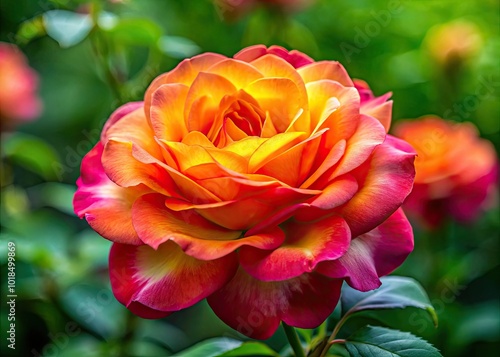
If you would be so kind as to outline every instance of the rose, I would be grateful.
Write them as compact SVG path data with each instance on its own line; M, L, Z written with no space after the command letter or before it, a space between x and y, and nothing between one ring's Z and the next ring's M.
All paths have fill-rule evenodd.
M497 178L497 160L495 150L491 143L479 137L477 130L472 123L456 123L433 116L428 116L415 120L399 122L394 129L395 135L409 142L417 150L415 186L412 192L405 203L404 208L416 219L429 228L438 228L447 216L451 216L460 221L467 222L473 221L479 214L487 199L494 189Z
M41 108L41 104L36 94L38 78L36 72L28 66L26 59L17 47L11 44L0 42L0 126L1 130L11 129L17 123L28 121L34 119L40 114Z
M103 129L101 140L84 159L74 201L75 212L104 237L115 242L110 252L110 272L112 288L118 300L139 316L157 318L188 307L205 298L218 316L232 327L253 338L266 338L272 335L281 321L303 328L317 327L332 312L338 301L343 280L362 292L380 286L379 277L389 273L402 263L413 247L412 229L399 207L412 188L414 152L408 144L387 134L384 126L389 127L392 103L386 101L388 95L376 99L361 81L357 85L364 90L362 98L344 68L336 61L315 62L302 53L277 47L254 46L241 51L233 59L209 53L185 60L173 70L160 76L149 86L143 102L130 103L116 110Z

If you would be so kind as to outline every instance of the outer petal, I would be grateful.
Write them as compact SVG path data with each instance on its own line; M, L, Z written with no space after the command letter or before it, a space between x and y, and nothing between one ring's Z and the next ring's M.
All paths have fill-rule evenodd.
M272 336L282 320L293 326L303 328L314 328L321 324L333 311L340 296L341 280L330 279L317 274L304 274L296 278L279 282L264 282L254 279L240 268L232 280L223 288L219 290L207 299L214 312L227 324L239 332L255 339L266 339Z
M342 215L348 223L354 237L373 229L380 224L399 208L412 189L415 173L414 164L415 154L412 148L405 142L388 135L386 141L375 149L369 161L357 169L353 174L357 178L361 188L358 192L341 210Z
M134 312L156 318L154 310L166 312L176 311L193 305L224 286L233 276L237 269L237 259L235 254L211 261L201 261L184 254L180 247L173 242L167 242L155 250L147 245L135 246L114 243L111 249L110 256L110 276L112 289L117 299Z
M192 58L183 60L176 68L169 72L158 76L150 85L145 93L144 106L145 114L149 117L151 101L153 94L161 85L171 83L178 83L190 86L200 71L205 71L214 64L223 60L227 57L213 53L205 53L200 55L199 55Z
M298 70L299 73L302 77L305 83L308 83L320 80L324 80L326 79L335 81L345 86L351 87L354 85L350 77L345 69L339 62L335 61L321 61L319 62L315 62L303 67Z
M155 191L168 195L178 197L175 186L170 177L160 166L153 162L143 162L133 157L134 151L147 155L145 151L130 142L122 142L113 140L109 140L104 150L102 158L102 163L106 173L111 180L122 187L128 187L143 184Z
M272 46L268 48L263 45L254 45L246 48L237 53L233 58L247 62L251 62L267 54L272 54L284 59L289 63L295 68L298 68L311 63L315 61L308 56L301 52L295 50L289 51L282 47L278 46Z
M142 107L144 102L131 102L125 104L121 106L112 113L110 117L107 121L102 130L101 135L101 139L104 144L107 140L107 133L110 127L111 127L117 122L125 116L130 113Z
M153 93L150 110L150 119L151 125L157 138L162 139L176 141L181 141L188 133L184 116L184 106L189 88L185 85L181 84L166 84L161 86Z
M127 114L122 117L112 125L107 128L105 138L102 140L104 145L111 139L125 142L130 142L135 144L156 158L161 158L161 151L157 143L152 138L154 137L154 133L144 115L143 111L139 106L139 108Z
M76 214L81 218L85 217L91 227L98 233L107 239L120 243L133 244L142 244L132 225L131 210L132 205L137 198L146 193L151 192L144 186L140 186L127 188L123 188L117 185L107 177L101 164L101 157L103 150L103 143L99 143L82 159L81 176L77 182L78 188L73 200L74 209Z
M333 278L346 278L349 285L358 290L362 291L366 291L378 288L381 284L379 277L388 274L401 265L406 258L413 249L413 235L412 228L401 209L399 209L382 224L373 230L358 237L352 240L351 245L347 253L337 260L320 263L317 270L320 273Z
M378 97L374 96L371 90L366 82L358 79L354 80L354 85L359 92L361 100L361 113L367 115L371 116L375 118L381 122L387 133L389 130L392 118L392 109L393 101L386 101L391 97L392 93L388 93L382 96Z
M240 262L242 267L252 276L262 281L281 281L297 277L305 273L312 272L320 261L336 259L340 257L347 251L350 241L350 230L345 221L339 217L332 216L321 221L312 223L302 223L292 222L286 225L287 239L285 243L273 251L265 251L252 247L241 247L240 252Z

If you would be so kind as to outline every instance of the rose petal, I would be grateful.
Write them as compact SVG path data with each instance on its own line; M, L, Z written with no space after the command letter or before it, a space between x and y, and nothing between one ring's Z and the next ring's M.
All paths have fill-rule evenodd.
M305 273L312 272L318 263L327 260L340 258L347 250L351 239L349 228L344 220L339 217L333 216L314 223L303 223L293 222L286 224L285 229L287 236L285 243L273 251L265 251L257 248L245 246L240 249L240 262L245 271L255 278L264 281L281 281L297 277Z
M147 245L135 246L115 243L111 248L110 257L110 276L112 289L118 301L128 307L132 305L132 309L137 311L142 309L138 303L149 309L167 312L177 311L181 309L189 307L205 298L225 285L234 275L237 269L237 259L235 253L219 259L208 261L202 261L184 254L180 247L173 242L167 242L155 250Z
M282 58L289 63L295 68L299 68L308 64L314 62L314 60L308 56L303 53L296 50L289 51L282 47L278 46L272 46L268 48L263 45L254 45L246 48L237 53L234 57L236 59L243 60L241 61L251 62L267 54L271 54Z
M176 83L190 86L196 77L200 72L205 71L216 63L228 58L222 55L213 53L204 53L182 61L176 68L169 72L162 74L155 78L146 91L144 99L144 109L145 113L149 118L150 108L153 94L161 85Z
M78 188L73 200L74 209L76 214L81 218L85 217L90 226L98 233L107 239L118 243L135 244L142 244L132 225L131 208L136 199L142 195L151 191L143 185L137 187L123 188L117 185L107 177L101 164L101 157L103 149L102 143L98 143L82 160L81 172L81 176L77 182Z
M330 80L335 81L339 83L344 86L350 87L355 86L351 79L344 67L340 63L336 61L321 61L312 63L298 69L298 72L301 76L306 84L312 82L320 80Z
M379 277L383 276L388 274L401 265L406 258L413 249L413 235L412 228L401 209L399 209L383 223L371 231L364 234L352 240L349 249L346 254L336 260L332 261L323 262L318 265L317 272L333 278L345 278L350 286L361 291L366 291L378 288L381 284Z
M263 282L253 278L240 268L232 280L221 289L210 296L207 300L209 304L218 317L234 329L247 336L256 339L266 339L272 336L279 326L280 322L283 321L292 326L302 328L314 328L320 325L333 311L340 296L341 280L330 279L317 274L305 274L296 278L279 282Z
M360 183L360 188L356 195L341 209L341 213L348 223L354 236L359 235L373 229L380 224L399 208L412 189L415 172L413 163L415 156L413 149L405 142L388 135L386 141L376 149L370 159L352 175L357 176Z
M159 87L152 95L150 111L150 119L154 134L157 138L166 140L177 141L181 141L188 133L184 116L184 106L189 88L185 85L181 84L166 84Z
M160 195L151 194L144 196L134 204L132 211L133 224L141 240L154 248L169 240L176 242L187 254L202 260L213 260L229 254L243 245L250 245L265 249L274 249L284 241L284 234L280 229L276 228L251 236L238 239L241 235L241 231L227 230L208 221L194 211L177 212L167 208L164 203L165 198Z
M102 164L106 173L110 179L118 185L124 187L129 187L143 184L155 191L171 196L178 197L179 195L171 177L164 171L162 167L153 162L145 162L138 160L134 157L134 151L139 152L145 156L149 155L145 151L139 148L130 142L123 142L112 139L107 143L102 156Z

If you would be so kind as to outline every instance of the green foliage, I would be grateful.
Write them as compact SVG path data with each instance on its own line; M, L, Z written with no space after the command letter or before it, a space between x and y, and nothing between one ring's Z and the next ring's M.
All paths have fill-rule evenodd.
M345 342L345 346L352 357L364 357L368 356L389 357L442 357L438 350L428 343L410 333L379 327L368 326L361 329L351 336Z
M360 312L371 310L398 309L413 307L427 311L432 319L433 323L437 327L438 323L438 319L435 311L429 300L427 294L420 284L413 279L395 276L381 278L382 283L381 287L375 290L367 292L363 292L353 289L346 285L343 288L342 296L341 300L343 312L343 316L351 315Z

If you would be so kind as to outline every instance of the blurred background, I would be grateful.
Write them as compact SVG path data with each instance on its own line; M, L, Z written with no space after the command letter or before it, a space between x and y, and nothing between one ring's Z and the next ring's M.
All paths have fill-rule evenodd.
M339 60L352 77L367 81L377 96L392 90L394 103L393 121L433 114L457 121L469 121L477 126L482 137L493 142L498 154L500 129L500 6L497 0L432 1L380 0L254 1L249 6L244 0L154 1L3 0L1 4L0 41L17 44L32 68L38 73L38 93L43 107L34 121L2 124L1 209L0 257L2 284L2 340L0 353L4 356L11 352L5 343L8 306L3 300L7 293L7 241L16 243L16 356L169 356L199 341L218 336L242 337L219 321L204 302L161 320L143 320L134 316L114 299L107 277L107 257L110 245L73 214L72 201L81 159L98 140L101 127L112 111L126 101L141 100L146 88L154 77L175 67L183 58L209 51L231 56L247 45L260 43L280 45L305 52L316 60ZM475 221L466 225L451 221L431 232L415 226L415 251L396 274L414 277L426 288L439 317L438 329L414 310L387 314L385 323L424 337L441 350L444 356L493 356L500 350L499 207L487 210ZM278 351L286 344L284 333L279 330L268 343Z

